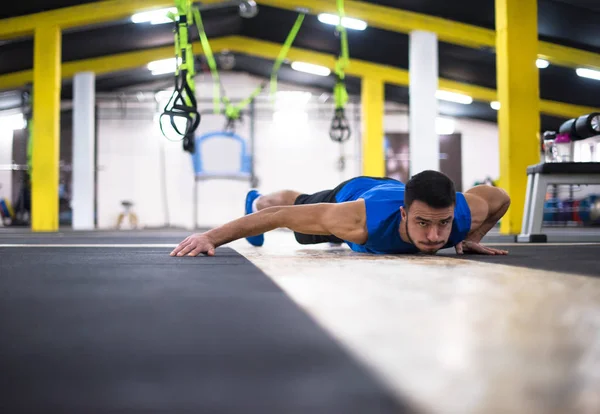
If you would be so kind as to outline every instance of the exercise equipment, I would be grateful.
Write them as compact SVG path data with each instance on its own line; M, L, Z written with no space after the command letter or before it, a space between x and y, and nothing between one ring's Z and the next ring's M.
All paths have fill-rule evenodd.
M177 11L177 16L169 12L169 16L175 23L175 54L176 66L174 91L160 116L159 125L164 136L169 139L163 127L163 118L167 116L173 129L183 140L183 149L193 154L194 148L193 135L200 123L201 116L197 108L197 103L195 95L195 83L194 79L195 71L194 57L189 35L189 30L193 22L192 4L191 0L175 0Z
M229 177L249 179L251 170L252 157L248 150L248 146L243 138L234 132L230 131L217 131L202 135L196 138L197 149L193 155L193 163L195 175L197 177L208 178L218 178ZM241 148L240 155L240 168L239 170L228 173L209 171L204 168L204 164L202 161L202 153L201 148L202 144L209 140L218 138L225 139L229 139L239 143Z
M559 131L562 134L568 134L571 140L575 141L582 140L598 135L600 135L600 113L589 113L591 114L584 115L577 118L571 119L565 122L560 126Z
M14 219L14 212L9 200L5 198L1 198L3 199L0 199L0 215L2 219L3 224L6 226L10 225Z
M126 200L120 202L124 209L118 216L116 228L121 230L121 227L125 221L127 219L132 229L137 229L139 222L137 214L132 211L133 202Z
M474 182L474 184L473 186L483 185L487 185L496 187L497 185L497 180L493 180L492 178L488 176L483 180Z
M345 83L345 70L349 63L349 51L346 28L341 24L345 16L344 5L344 0L337 0L337 7L339 19L335 34L340 38L340 53L335 66L335 70L336 82L334 87L335 111L331 125L329 135L333 141L342 143L350 138L351 132L345 112L345 108L348 101L348 95Z
M198 196L198 183L202 181L216 179L221 179L241 181L248 181L252 187L256 187L257 183L254 173L253 162L253 128L251 128L251 142L248 144L244 138L232 131L215 131L196 137L196 150L192 157L194 172L193 206L194 218L193 220L194 228L198 228L197 216L199 203ZM212 171L206 168L202 160L203 151L202 150L204 144L208 141L216 139L225 139L233 141L240 145L239 169L230 171Z
M542 231L542 225L545 220L544 206L547 196L548 185L600 185L600 163L588 162L567 162L563 163L541 163L527 168L528 179L521 232L517 237L517 242L547 242L547 236ZM584 224L591 222L591 217L587 221L585 209L586 203L583 199L579 204L579 216ZM570 194L570 199L574 198Z
M588 225L596 225L600 224L600 195L590 195L581 201L580 206L580 215L584 223Z
M266 81L261 83L249 96L236 105L233 104L227 96L225 89L220 79L216 62L206 34L204 28L200 14L199 9L194 9L194 14L197 24L203 49L213 80L213 101L215 114L221 114L223 110L220 103L223 103L226 120L224 131L235 133L236 123L241 121L243 111L260 95L267 85ZM286 57L303 23L305 17L305 13L301 12L298 16L282 47L278 56L273 65L270 78L271 90L271 95L274 96L277 88L277 78L280 68Z
M568 199L550 198L544 202L543 217L543 221L544 225L561 225L565 226L570 224L574 224L580 226L591 226L600 224L600 195L593 194L580 199L566 198Z

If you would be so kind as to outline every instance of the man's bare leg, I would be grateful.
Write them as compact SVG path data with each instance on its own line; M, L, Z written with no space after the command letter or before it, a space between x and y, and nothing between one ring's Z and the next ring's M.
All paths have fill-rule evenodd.
M260 193L255 190L250 190L246 196L245 209L246 214L250 214L269 207L280 206L289 206L293 205L296 199L301 193L289 190L280 191L265 195L260 195ZM264 242L264 234L258 235L246 238L249 243L255 246L262 246Z
M258 211L269 207L294 205L294 203L297 198L302 193L291 190L285 190L263 195L262 195L256 199L256 210Z

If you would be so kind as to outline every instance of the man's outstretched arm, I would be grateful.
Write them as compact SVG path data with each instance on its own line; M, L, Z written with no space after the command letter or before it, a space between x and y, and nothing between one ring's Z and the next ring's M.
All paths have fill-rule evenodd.
M365 226L364 201L357 201L337 204L329 203L293 206L271 207L242 217L204 233L194 234L184 240L171 252L171 256L196 256L203 253L213 256L215 248L232 241L265 233L278 228L286 228L299 233L319 235L334 235L342 239L357 242L364 242Z
M482 246L479 244L483 238L498 222L506 213L510 205L511 200L508 194L503 189L486 185L481 185L468 190L465 194L469 201L472 217L471 230L464 241L457 246L457 253L462 254L463 250L468 251L485 254L507 254L508 252Z

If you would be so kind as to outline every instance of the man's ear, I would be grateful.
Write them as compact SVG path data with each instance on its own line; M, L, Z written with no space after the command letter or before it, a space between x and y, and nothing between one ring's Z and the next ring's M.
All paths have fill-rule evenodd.
M406 212L403 206L400 207L400 208L402 220L405 220L406 218Z

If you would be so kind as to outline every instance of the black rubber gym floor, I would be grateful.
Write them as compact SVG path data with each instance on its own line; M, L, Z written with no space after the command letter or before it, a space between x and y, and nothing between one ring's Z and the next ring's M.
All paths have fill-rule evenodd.
M410 412L408 406L396 399L264 274L242 256L229 248L221 248L218 255L209 259L168 257L168 248L136 248L39 247L0 247L0 374L2 378L0 413L46 412L69 413L387 413ZM62 237L30 236L27 241L42 239L46 242L62 243ZM23 242L23 238L0 235L1 244ZM141 240L131 237L128 242Z
M541 245L520 243L511 245L501 245L485 244L488 246L509 251L509 255L501 256L465 255L455 257L466 259L522 267L526 268L600 277L600 244L553 244ZM456 255L448 249L441 254L447 255Z
M217 256L209 258L170 258L168 247L136 247L135 244L176 244L186 236L185 232L32 234L0 232L0 244L38 244L34 247L0 247L0 375L3 380L0 398L0 412L117 413L400 413L413 411L407 403L396 398L306 314L269 278L242 256L227 248L220 248ZM508 256L459 256L464 259L594 276L600 275L598 260L600 245L515 245L497 247L511 251ZM130 247L82 247L75 244L116 244ZM71 247L47 247L42 244L75 245ZM460 257L448 250L439 254Z

